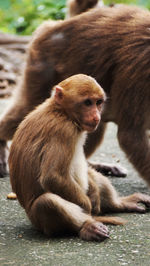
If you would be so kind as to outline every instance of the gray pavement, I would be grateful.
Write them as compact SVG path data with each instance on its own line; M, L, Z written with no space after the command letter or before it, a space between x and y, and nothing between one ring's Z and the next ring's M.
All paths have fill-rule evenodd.
M150 265L150 213L142 214L116 214L119 216L125 218L129 222L124 226L109 226L110 234L110 239L100 243L83 241L76 237L50 239L41 234L34 229L26 216L24 211L16 201L7 200L7 194L12 191L9 182L9 177L0 180L0 266L9 265L58 265L62 266L73 265L93 266L100 265L105 266L110 265L114 266L121 265L129 265L134 266ZM110 178L112 182L121 195L127 195L139 191L145 193L150 194L150 191L127 160L124 154L120 149L117 142L116 137L117 128L114 124L110 123L107 130L103 144L97 151L92 158L95 162L100 161L114 163L119 163L128 170L128 176L125 178ZM0 113L9 104L9 100L2 99L4 100L0 100Z

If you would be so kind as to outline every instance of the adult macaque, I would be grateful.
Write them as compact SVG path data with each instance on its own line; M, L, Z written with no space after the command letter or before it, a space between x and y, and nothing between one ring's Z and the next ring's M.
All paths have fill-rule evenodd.
M92 216L108 211L114 212L127 211L145 212L145 208L137 205L140 201L148 207L150 206L150 197L146 195L138 193L125 197L119 197L108 179L98 173L93 169L88 167L83 148L86 137L86 132L93 132L97 127L100 121L103 104L105 100L105 94L103 90L94 79L86 75L79 74L71 77L61 82L53 88L52 96L30 113L20 125L16 132L11 146L9 159L10 177L13 190L15 192L20 203L24 208L29 218L35 227L50 236L67 232L78 233L81 238L85 240L94 240L101 241L109 236L107 227L100 222L116 224L121 224L124 222L116 217L104 217Z
M100 0L68 0L67 3L67 9L66 18L69 18L84 12L90 10L88 9L99 7L103 5L103 4L102 0L98 1Z
M90 156L100 143L103 137L107 122L112 121L118 125L118 138L120 145L127 155L130 161L139 172L144 179L150 186L150 155L149 140L145 131L149 128L150 104L150 47L149 43L150 37L150 12L134 7L120 6L117 8L107 8L105 7L76 16L68 20L56 23L53 27L49 22L43 24L36 32L30 45L27 62L21 87L18 89L18 93L12 106L0 120L0 158L1 162L0 167L0 172L2 176L5 172L5 147L7 139L11 139L18 125L22 120L26 114L43 101L49 96L49 91L53 86L69 76L79 73L88 74L96 78L98 82L104 89L107 94L108 98L100 125L94 133L90 133L86 142L85 149L86 157Z

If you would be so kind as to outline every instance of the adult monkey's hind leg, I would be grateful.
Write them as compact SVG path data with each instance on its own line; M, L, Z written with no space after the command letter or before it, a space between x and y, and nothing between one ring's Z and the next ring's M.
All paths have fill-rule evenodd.
M22 99L18 98L18 102L14 101L10 107L6 110L4 114L1 115L0 122L0 177L3 177L8 174L7 168L8 152L7 141L12 139L13 136L19 124L23 119L25 115L29 112L29 108L24 104L25 99L23 97Z
M104 135L107 125L108 124L102 121L101 121L97 129L97 130L92 133L88 134L88 138L86 142L86 144L84 148L85 152L85 154L87 158L92 155L92 154L101 143L102 143ZM125 177L127 173L125 169L124 168L119 166L119 167L114 164L100 163L97 164L89 162L89 165L97 171L107 176L114 176L121 177Z

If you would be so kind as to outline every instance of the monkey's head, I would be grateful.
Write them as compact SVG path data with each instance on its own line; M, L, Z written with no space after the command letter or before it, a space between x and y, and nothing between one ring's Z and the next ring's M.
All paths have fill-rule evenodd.
M101 114L103 107L104 102L106 98L105 94L103 90L94 78L83 74L79 74L70 77L60 83L54 87L54 91L53 96L56 103L62 111L66 113L69 119L76 123L81 130L89 132L96 130L101 118Z

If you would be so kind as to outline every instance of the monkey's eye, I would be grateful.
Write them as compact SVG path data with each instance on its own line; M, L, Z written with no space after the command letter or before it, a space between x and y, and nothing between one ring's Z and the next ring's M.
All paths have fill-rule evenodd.
M84 102L85 105L87 106L91 106L92 105L92 101L90 99L86 99Z
M96 103L97 106L102 104L103 103L103 99L99 99Z

